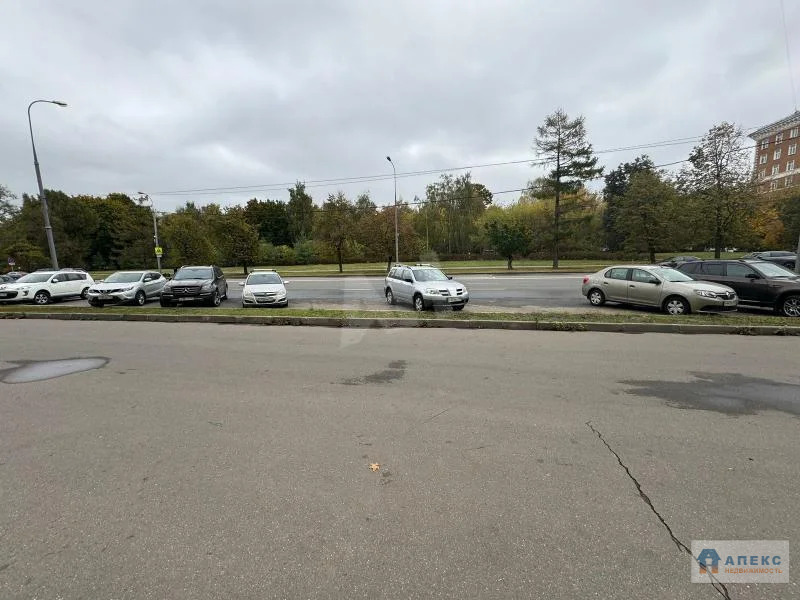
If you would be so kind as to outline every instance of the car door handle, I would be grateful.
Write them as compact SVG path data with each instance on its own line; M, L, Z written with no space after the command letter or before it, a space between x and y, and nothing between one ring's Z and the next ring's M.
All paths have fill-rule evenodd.
M604 280L603 285L609 285L609 283L605 281Z
M629 287L633 288L636 287L634 284L630 284Z

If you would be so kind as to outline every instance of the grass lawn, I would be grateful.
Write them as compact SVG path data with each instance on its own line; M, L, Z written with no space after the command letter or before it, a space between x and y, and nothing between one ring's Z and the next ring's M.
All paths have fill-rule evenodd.
M319 309L271 309L259 310L253 309L196 307L164 308L156 306L134 307L110 307L99 309L87 307L61 307L55 306L41 307L25 305L0 306L0 319L3 314L25 312L102 314L108 313L129 314L221 315L238 316L276 316L352 318L478 320L548 322L578 323L583 322L624 323L668 323L745 326L765 325L770 326L791 326L800 327L800 320L763 314L689 315L678 317L655 313L642 312L632 313L599 312L585 313L561 313L557 312L537 313L458 312L443 311L416 313L412 311L382 311Z
M462 273L553 272L551 259L542 260L522 259L513 261L514 271L508 271L506 261L502 259L493 260L439 261L432 263L447 272ZM380 276L386 272L387 262L378 263L351 263L343 265L343 271L340 275L337 264L322 264L279 266L263 266L259 268L273 268L286 277L297 276L343 276L366 275ZM631 264L644 262L633 260L571 259L560 260L560 272L578 271L590 273L612 264ZM236 278L243 277L243 269L239 267L226 267L222 269L227 277ZM113 271L93 271L92 276L97 280L107 276ZM722 258L737 258L743 256L743 252L736 253L723 253ZM699 252L693 254L701 258L713 258L713 252ZM656 260L662 260L681 253L659 253ZM166 267L163 272L171 272Z

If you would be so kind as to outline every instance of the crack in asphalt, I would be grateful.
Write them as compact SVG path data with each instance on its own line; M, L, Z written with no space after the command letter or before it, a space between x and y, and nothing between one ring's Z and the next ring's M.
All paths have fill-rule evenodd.
M640 483L632 473L629 468L622 460L620 456L610 445L599 431L588 420L585 424L598 438L605 446L611 454L613 454L617 461L636 488L640 497L658 519L663 526L667 531L673 543L675 544L679 551L687 553L691 558L699 564L703 564L693 555L691 550L686 544L676 537L670 526L654 506L650 498L644 491ZM725 585L721 582L708 571L706 571L709 577L712 587L726 600L732 600L730 595Z

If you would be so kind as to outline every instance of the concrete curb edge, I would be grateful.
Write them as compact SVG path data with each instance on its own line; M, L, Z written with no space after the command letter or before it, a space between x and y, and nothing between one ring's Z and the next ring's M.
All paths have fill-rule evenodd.
M653 323L563 322L559 321L467 320L398 318L360 318L281 316L169 314L137 313L100 313L9 312L0 314L0 319L41 319L109 321L194 323L244 324L281 326L316 326L338 328L434 328L556 331L577 331L629 333L728 334L762 336L800 336L800 326L762 326Z

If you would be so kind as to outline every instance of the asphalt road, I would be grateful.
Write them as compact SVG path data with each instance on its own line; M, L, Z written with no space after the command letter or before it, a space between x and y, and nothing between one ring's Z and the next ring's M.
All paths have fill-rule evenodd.
M470 306L486 309L495 307L510 308L559 308L590 307L587 301L580 294L582 275L570 274L525 275L461 275L457 279L466 285L470 293ZM382 277L303 277L290 279L287 289L292 306L306 308L320 305L357 307L367 309L388 308L384 298ZM229 299L223 302L224 307L241 307L241 279L229 279ZM86 305L85 301L61 302L66 306L79 306Z
M432 598L623 598L720 599L710 585L689 584L690 558L673 543L667 526L683 544L695 539L780 539L800 543L796 498L800 497L800 398L796 339L782 338L442 330L357 330L222 325L36 321L0 321L0 422L0 597L5 599ZM731 599L798 598L796 573L789 585L729 586ZM46 380L10 384L71 366L22 362L98 356L91 370Z

